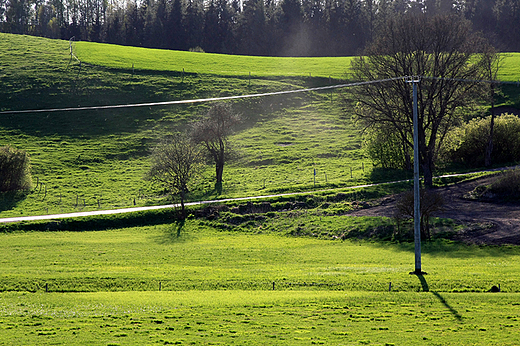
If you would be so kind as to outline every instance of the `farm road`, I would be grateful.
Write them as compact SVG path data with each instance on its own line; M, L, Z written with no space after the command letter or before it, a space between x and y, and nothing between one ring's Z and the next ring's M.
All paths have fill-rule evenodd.
M151 206L126 208L122 209L104 210L55 214L32 216L15 217L5 218L0 218L0 223L18 222L25 221L54 220L53 219L73 218L89 216L119 214L142 211L180 207L180 204L169 204L167 205ZM266 195L246 197L233 198L213 200L202 201L185 203L186 206L227 202L234 201L242 201L285 196L299 195L327 191L333 191L339 189L329 189L323 190L290 193ZM341 188L342 189L352 189L387 184L391 184L406 181L408 180L401 181L398 181L364 185Z

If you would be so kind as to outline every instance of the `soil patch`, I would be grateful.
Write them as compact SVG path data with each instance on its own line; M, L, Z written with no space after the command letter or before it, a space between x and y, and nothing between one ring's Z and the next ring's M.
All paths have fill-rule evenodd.
M484 201L468 199L467 196L477 187L491 184L499 176L495 175L460 183L436 189L442 195L445 201L445 210L437 213L433 216L455 220L465 225L465 230L456 235L455 239L474 244L501 245L511 244L520 246L520 203L502 203L498 201ZM353 211L348 215L357 216L378 216L393 217L395 210L395 204L398 196L391 196L377 201L373 207Z

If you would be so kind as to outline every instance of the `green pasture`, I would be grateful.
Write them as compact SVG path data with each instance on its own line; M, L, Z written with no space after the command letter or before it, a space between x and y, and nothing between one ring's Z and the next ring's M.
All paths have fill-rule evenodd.
M423 268L429 274L419 277L408 273L413 266L413 244L376 243L291 237L270 232L233 232L219 231L190 219L183 226L179 237L175 225L123 229L94 232L32 232L0 234L1 269L0 300L0 344L18 345L33 344L87 344L124 345L147 344L238 344L259 345L272 344L297 345L323 344L416 345L420 343L444 345L513 345L519 337L519 297L520 283L517 276L520 253L517 248L467 246L440 241L423 245ZM487 293L491 286L501 284L502 293ZM349 224L348 216L342 222Z
M41 345L59 344L76 345L166 345L170 344L225 345L235 344L242 345L419 345L515 345L519 337L518 294L454 293L427 292L413 293L322 292L318 291L235 291L134 292L114 293L0 293L0 316L1 344L18 345L36 344Z
M89 42L76 42L76 53L81 60L92 64L126 70L136 69L179 72L205 74L213 74L225 76L248 76L250 72L252 78L270 76L317 77L339 79L345 79L348 75L348 69L352 57L322 57L316 58L266 57L244 56L204 53L165 50L102 44ZM503 65L497 79L505 81L518 81L520 74L520 53L503 53Z
M424 276L424 282L409 274L413 265L413 244L331 240L293 236L289 225L274 231L266 225L239 232L218 230L196 220L188 220L184 225L174 224L91 232L20 232L0 234L0 250L3 255L0 264L2 274L0 290L43 291L113 291L158 290L160 281L162 290L191 290L238 289L271 290L273 282L278 290L308 289L312 290L387 291L391 281L393 291L424 291L426 286L432 291L445 292L486 292L494 285L501 284L502 292L519 292L518 267L520 251L517 247L508 248L468 246L440 240L423 244L423 269L429 274ZM323 227L331 231L342 224L347 228L360 227L354 217L344 216L324 217L322 221ZM301 227L316 225L316 216L301 214L297 217L285 216Z
M274 76L309 77L316 77L342 79L346 77L350 63L351 57L332 57L311 58L271 57L243 56L153 49L102 44L89 42L75 42L77 56L87 63L125 70L137 69L141 70L167 71L204 74L212 74L224 76L245 76L254 78Z

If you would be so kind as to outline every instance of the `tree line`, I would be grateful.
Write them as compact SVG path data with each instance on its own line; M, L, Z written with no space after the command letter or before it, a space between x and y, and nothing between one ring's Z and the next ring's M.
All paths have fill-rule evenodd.
M181 50L199 50L216 53L276 56L339 56L360 54L375 33L381 30L389 19L399 15L422 13L431 16L442 14L455 14L470 21L474 30L482 32L500 51L520 51L520 2L516 0L255 0L131 0L124 1L104 0L0 0L0 30L4 32L35 35L54 38L82 40L136 46Z

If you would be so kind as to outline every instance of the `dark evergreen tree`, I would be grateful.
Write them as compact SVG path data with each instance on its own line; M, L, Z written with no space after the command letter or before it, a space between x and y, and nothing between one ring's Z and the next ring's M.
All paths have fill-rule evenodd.
M166 34L168 38L168 48L176 50L183 50L187 49L185 42L186 42L186 33L184 29L182 24L183 18L183 9L181 0L173 0L171 4L167 19L166 30Z
M193 49L197 47L201 47L203 44L204 13L203 4L203 0L188 0L186 11L184 18L184 23L183 25L186 31L186 45L189 49Z
M247 0L243 6L243 10L239 18L237 31L238 45L238 53L250 55L264 55L266 51L266 45L267 41L265 35L265 28L266 20L263 0Z
M497 0L494 8L494 12L496 19L496 23L498 23L496 33L499 38L500 46L503 50L520 51L520 1L516 0Z

